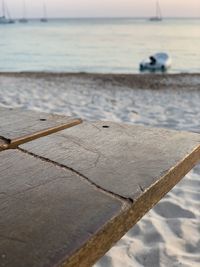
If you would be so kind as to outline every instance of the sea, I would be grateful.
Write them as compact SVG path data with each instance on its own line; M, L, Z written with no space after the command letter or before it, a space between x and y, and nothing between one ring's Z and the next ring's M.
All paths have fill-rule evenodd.
M138 73L140 61L157 52L167 52L171 56L173 64L170 73L200 72L200 19L165 19L161 22L152 22L147 19L117 18L103 18L89 19L85 18L83 19L51 19L46 23L42 23L37 20L30 20L29 23L19 23L4 25L0 25L0 72L36 71L39 72L83 72L106 73Z

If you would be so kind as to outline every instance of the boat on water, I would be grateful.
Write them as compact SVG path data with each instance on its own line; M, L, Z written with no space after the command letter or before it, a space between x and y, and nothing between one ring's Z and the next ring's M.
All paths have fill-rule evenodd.
M23 2L23 15L21 19L19 19L19 22L22 23L28 23L28 21L26 13L27 13L26 10L26 5L25 0Z
M163 20L162 15L161 9L158 0L156 3L156 12L155 16L150 18L149 20L151 21L158 22Z
M47 22L48 22L47 15L47 11L45 1L43 4L43 17L39 20L44 23Z
M160 52L162 53L157 53L144 60L140 63L140 71L147 71L145 70L152 71L160 71L164 72L168 70L171 66L172 62L171 57L166 53Z
M12 19L11 19L8 8L7 7L5 4L4 0L2 0L2 15L0 17L0 24L12 24L16 22Z
M15 23L15 21L11 19L6 18L5 16L1 16L0 19L0 24L10 24Z
M23 23L28 23L28 19L24 18L22 18L18 20L20 21L18 22Z

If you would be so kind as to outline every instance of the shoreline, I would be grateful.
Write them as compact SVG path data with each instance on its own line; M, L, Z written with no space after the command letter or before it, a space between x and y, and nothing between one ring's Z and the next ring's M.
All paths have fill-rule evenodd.
M60 78L81 80L90 81L101 83L102 86L109 84L112 86L124 87L134 89L151 89L155 90L166 89L171 89L175 90L179 89L184 90L200 90L200 73L174 73L170 74L162 73L158 73L150 74L152 73L132 74L123 74L101 73L71 72L0 72L0 79L7 78L37 79L45 79L46 81L50 81L55 78L58 79Z

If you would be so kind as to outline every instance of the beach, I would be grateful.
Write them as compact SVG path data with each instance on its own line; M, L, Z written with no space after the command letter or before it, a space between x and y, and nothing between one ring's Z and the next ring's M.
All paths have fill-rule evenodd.
M39 73L29 72L19 73L0 73L0 107L12 107L79 117L92 121L99 120L120 122L194 132L200 133L200 74L114 74L70 73ZM121 239L94 267L167 267L196 267L200 266L200 165L198 165L170 192Z

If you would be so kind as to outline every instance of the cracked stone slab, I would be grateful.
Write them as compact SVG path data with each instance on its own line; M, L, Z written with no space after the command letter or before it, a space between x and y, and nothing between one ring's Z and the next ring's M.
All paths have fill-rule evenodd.
M0 151L8 148L12 148L18 145L51 133L68 128L81 123L81 120L75 118L56 115L51 115L43 113L36 112L30 111L25 111L18 109L10 109L0 108Z
M108 194L103 192L73 172L55 165L49 162L46 162L18 150L8 150L0 152L0 267L28 267L83 266L87 267L93 264L95 260L101 257L112 244L113 240L118 239L121 234L121 229L119 223L129 206L127 203Z
M161 185L164 180L166 183L163 189L163 194L168 192L200 159L200 134L181 132L162 129L157 129L140 126L128 125L109 122L84 122L84 123L68 130L65 130L29 143L21 146L21 148L27 151L70 168L80 173L97 185L108 191L126 198L134 200L151 188L155 186L155 200L158 201L161 197L156 190L156 183Z

